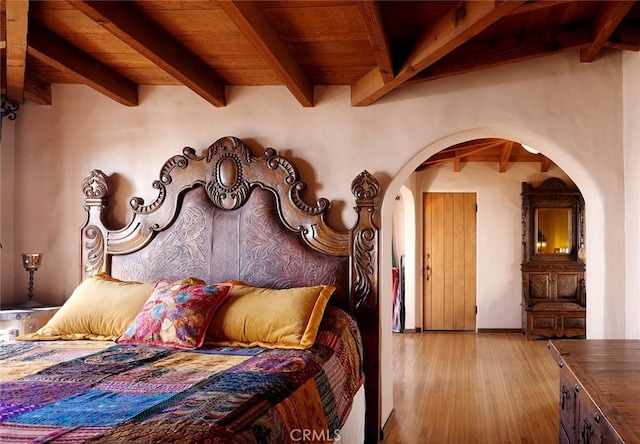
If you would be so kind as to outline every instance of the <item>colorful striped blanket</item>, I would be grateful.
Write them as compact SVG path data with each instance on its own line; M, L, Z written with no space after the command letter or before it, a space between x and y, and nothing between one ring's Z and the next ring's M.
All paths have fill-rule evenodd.
M154 346L126 345L92 341L7 342L0 345L0 443L154 442L269 443L293 442L300 429L316 430L315 436L335 437L349 413L353 396L363 381L361 339L355 323L347 314L329 306L314 346L308 350L213 347L190 351Z

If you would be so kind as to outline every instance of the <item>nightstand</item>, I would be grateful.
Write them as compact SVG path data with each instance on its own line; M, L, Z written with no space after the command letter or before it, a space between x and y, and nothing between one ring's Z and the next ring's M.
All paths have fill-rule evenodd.
M43 326L57 312L60 307L17 308L9 307L0 309L0 342L14 339L15 337L23 334L32 333L36 331Z

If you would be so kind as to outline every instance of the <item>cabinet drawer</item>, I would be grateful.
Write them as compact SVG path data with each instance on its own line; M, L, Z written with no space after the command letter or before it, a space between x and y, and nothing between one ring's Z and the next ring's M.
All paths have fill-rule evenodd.
M527 335L538 335L548 337L584 337L586 334L585 324L586 316L586 310L573 308L565 309L563 304L555 304L556 310L553 310L554 306L550 304L545 304L545 310L538 309L543 303L526 311L526 322L525 326Z

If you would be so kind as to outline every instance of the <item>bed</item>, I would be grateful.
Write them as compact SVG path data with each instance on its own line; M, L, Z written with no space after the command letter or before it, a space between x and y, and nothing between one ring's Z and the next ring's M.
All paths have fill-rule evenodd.
M357 217L354 227L347 231L334 230L325 219L330 202L323 198L311 206L301 197L305 187L294 165L269 147L259 157L239 138L224 136L200 154L188 147L165 162L152 185L158 196L151 204L138 197L130 200L132 216L125 228L113 229L108 222L111 187L107 174L95 169L82 181L86 219L81 231L81 283L55 317L39 332L4 344L0 349L0 441L5 442L333 442L377 442L380 431L379 397L378 229L375 224L379 184L366 170L351 183Z

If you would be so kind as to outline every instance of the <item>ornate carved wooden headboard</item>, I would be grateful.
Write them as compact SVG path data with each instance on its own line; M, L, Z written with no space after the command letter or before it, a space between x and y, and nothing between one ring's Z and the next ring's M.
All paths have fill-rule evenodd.
M364 349L367 442L377 442L380 430L379 391L378 229L374 223L379 184L366 170L356 177L351 185L357 218L354 228L345 232L329 227L325 216L330 205L327 199L319 199L314 206L305 203L300 194L305 188L294 165L269 147L261 157L254 156L248 146L234 136L216 140L201 156L188 147L165 162L153 187L159 191L154 202L147 204L140 198L132 198L130 203L133 216L126 227L114 230L108 224L109 179L101 170L93 170L83 181L87 219L81 230L81 278L104 271L121 279L149 282L162 278L178 278L194 276L213 283L235 278L257 286L277 288L323 284L333 284L337 289L331 301L355 316L361 329Z

